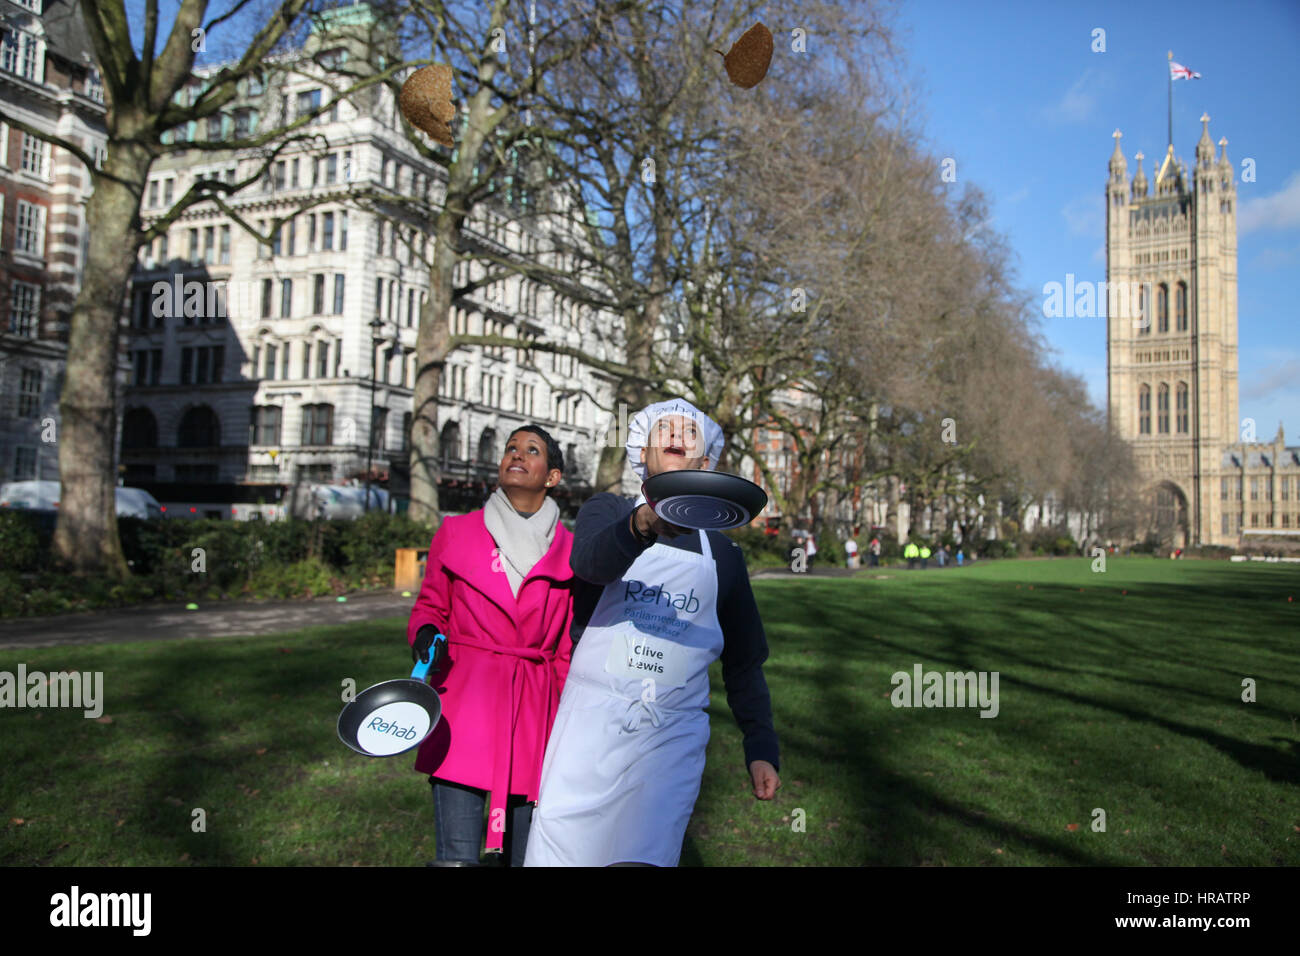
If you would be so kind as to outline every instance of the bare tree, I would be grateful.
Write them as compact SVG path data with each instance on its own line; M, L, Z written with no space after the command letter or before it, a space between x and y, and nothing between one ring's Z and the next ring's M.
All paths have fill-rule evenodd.
M82 0L81 9L104 82L108 150L101 167L78 144L43 132L7 115L2 118L14 127L48 140L82 161L92 178L93 191L86 210L88 240L83 283L71 315L65 388L61 397L60 473L63 486L54 546L57 561L75 574L102 573L123 579L128 574L117 532L114 485L115 385L122 307L139 247L164 232L188 207L209 200L246 228L252 229L225 202L228 197L261 177L278 153L315 114L213 144L174 138L173 130L218 114L240 95L241 83L284 47L301 15L312 10L312 0L280 0L259 21L250 0L232 0L210 16L208 0L181 0L166 40L161 36L158 0L145 0L141 45L135 47L124 0ZM164 154L192 148L219 150L260 150L263 161L249 177L233 182L202 178L146 228L141 215L142 197L152 163ZM195 55L224 30L249 37L237 59L202 79L193 98L182 94L196 82Z

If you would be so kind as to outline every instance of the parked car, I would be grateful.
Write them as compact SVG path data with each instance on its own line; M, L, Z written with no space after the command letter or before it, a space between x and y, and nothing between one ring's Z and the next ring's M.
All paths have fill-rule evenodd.
M0 508L8 508L38 511L54 511L58 508L61 494L61 482L52 480L30 480L4 483L0 487ZM165 516L162 506L149 492L139 488L118 487L114 490L117 517L160 518Z
M311 484L304 487L292 497L290 507L292 516L310 519L358 518L365 513L366 493L365 487L337 485ZM373 486L369 489L370 495L370 509L383 512L391 511L389 493L384 489Z

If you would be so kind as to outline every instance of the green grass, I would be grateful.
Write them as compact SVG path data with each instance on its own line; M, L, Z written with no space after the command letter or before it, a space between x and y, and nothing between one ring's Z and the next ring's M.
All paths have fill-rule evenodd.
M766 670L782 744L782 788L772 802L754 800L742 762L741 742L715 666L712 736L703 786L683 852L683 865L1079 865L1267 865L1300 863L1300 654L1300 572L1291 566L1111 558L1106 574L1091 574L1090 559L984 563L946 571L864 570L852 579L770 579L754 583L772 651ZM0 710L5 772L0 778L0 864L412 865L434 857L430 790L409 756L371 761L344 749L333 732L344 677L360 688L404 672L404 620L389 620L258 638L0 651L0 670L104 670L107 724L61 710ZM891 675L920 663L926 671L999 671L999 715L980 719L977 709L894 708ZM1258 681L1258 703L1240 700L1245 677ZM193 808L206 810L206 832L191 831ZM1093 808L1106 811L1106 832L1092 831Z

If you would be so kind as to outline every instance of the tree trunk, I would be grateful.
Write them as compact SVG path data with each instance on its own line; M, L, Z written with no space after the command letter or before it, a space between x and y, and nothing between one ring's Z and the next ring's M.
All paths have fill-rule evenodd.
M118 534L115 503L117 366L123 301L141 240L140 195L132 186L144 182L152 159L144 149L125 144L115 144L106 165L107 175L100 177L87 204L88 249L83 282L71 316L64 388L60 400L59 466L62 485L58 521L53 543L56 564L76 575L104 574L122 581L129 575Z

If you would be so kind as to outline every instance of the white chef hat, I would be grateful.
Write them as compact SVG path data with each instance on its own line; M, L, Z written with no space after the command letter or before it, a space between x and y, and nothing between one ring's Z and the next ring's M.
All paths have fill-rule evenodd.
M626 448L628 462L641 481L646 479L646 468L640 457L640 450L646 446L653 426L663 417L671 415L680 415L695 421L703 448L703 453L709 460L708 470L715 469L725 444L722 427L685 399L676 398L652 404L639 412L629 420Z

